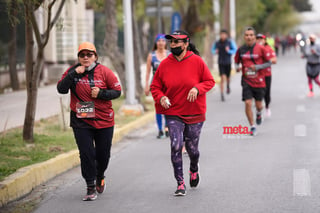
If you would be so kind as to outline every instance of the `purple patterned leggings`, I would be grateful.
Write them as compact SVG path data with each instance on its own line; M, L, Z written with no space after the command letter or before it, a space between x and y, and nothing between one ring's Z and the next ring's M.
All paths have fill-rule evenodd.
M186 150L190 158L190 172L194 172L198 171L198 165L200 153L198 148L199 140L200 133L204 122L192 124L187 124L175 119L167 118L167 122L171 141L171 160L173 165L174 171L174 175L178 183L184 182L183 174L183 170L182 153L183 141L185 144Z

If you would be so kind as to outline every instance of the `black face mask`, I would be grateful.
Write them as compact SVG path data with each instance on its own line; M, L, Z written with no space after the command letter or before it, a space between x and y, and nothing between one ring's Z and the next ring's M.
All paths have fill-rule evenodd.
M171 51L173 55L177 56L181 55L181 54L183 51L180 45L179 47L171 48Z
M311 45L314 45L315 42L314 41L310 41Z

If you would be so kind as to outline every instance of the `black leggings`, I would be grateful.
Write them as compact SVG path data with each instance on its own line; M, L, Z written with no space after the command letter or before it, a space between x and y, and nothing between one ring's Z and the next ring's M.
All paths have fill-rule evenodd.
M97 177L100 178L104 178L104 173L108 166L110 155L110 151L112 142L114 127L99 129L77 128L73 128L74 135L76 140L80 155L81 167L81 172L83 177L88 185L93 185Z
M266 106L266 108L269 108L269 105L271 101L271 93L270 95L271 91L270 92L271 88L271 76L265 76L266 88L265 96L264 98Z

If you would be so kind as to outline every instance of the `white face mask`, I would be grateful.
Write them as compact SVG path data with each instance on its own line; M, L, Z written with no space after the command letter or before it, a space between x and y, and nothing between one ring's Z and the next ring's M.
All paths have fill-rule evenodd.
M94 61L90 66L85 68L86 71L89 71L93 69L96 65L96 64Z

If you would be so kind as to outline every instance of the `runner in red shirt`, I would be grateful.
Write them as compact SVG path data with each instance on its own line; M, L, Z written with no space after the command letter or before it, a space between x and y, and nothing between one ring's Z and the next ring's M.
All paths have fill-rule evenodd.
M111 100L118 98L121 94L121 88L120 83L114 73L108 68L98 63L98 56L94 44L88 42L84 42L79 45L78 52L78 59L79 63L69 68L63 75L57 86L58 93L66 94L70 91L71 98L70 105L70 126L72 127L80 155L81 169L81 173L87 184L87 193L83 198L84 201L91 201L97 199L97 193L103 193L105 186L104 175L109 163L114 127L114 113Z
M256 43L256 39L255 32L254 28L250 27L245 30L244 37L245 41L245 45L241 46L237 51L235 57L236 68L237 72L242 71L242 75L241 84L243 89L242 92L242 99L245 103L245 110L249 123L251 127L251 135L256 135L256 128L254 125L252 107L252 98L256 99L255 100L256 114L256 122L259 126L262 122L262 110L263 108L262 101L264 97L266 84L265 83L265 72L262 70L272 65L271 64L270 59L264 47ZM238 65L241 63L241 67Z
M271 101L271 78L272 80L271 66L264 69L265 73L266 91L264 99L265 101L265 113L267 117L270 117L271 115L271 111L269 106ZM262 34L257 34L257 43L265 47L266 51L267 51L268 57L271 57L270 61L271 59L272 64L275 64L277 61L276 55L274 51L271 46L267 43L266 38L266 36Z
M171 159L174 170L174 174L178 185L174 195L178 196L182 196L186 194L186 188L183 175L182 152L183 142L190 158L190 187L196 187L200 180L198 163L200 154L198 147L200 133L205 120L206 106L206 93L214 86L215 82L211 74L209 69L200 56L194 45L190 43L190 38L188 33L183 31L176 31L171 35L165 35L171 48L171 54L161 62L155 74L154 78L150 87L152 95L155 101L156 112L160 114L165 114L166 116L171 142Z

